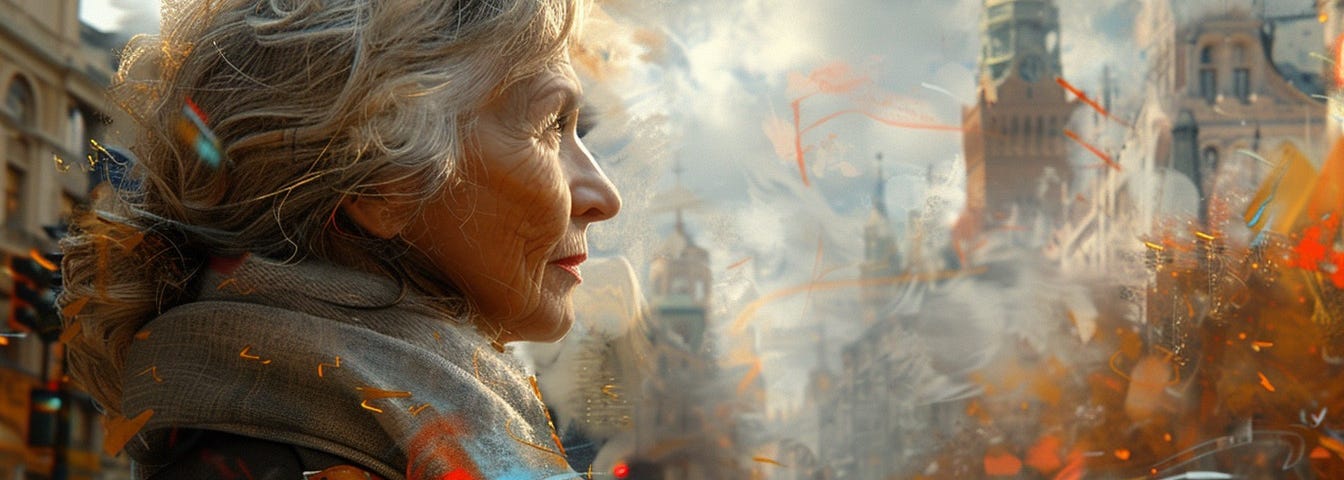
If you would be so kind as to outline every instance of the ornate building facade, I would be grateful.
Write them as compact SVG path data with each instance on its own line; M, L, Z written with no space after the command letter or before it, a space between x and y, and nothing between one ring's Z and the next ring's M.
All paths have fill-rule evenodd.
M1197 190L1200 200L1198 209L1201 219L1217 224L1242 215L1229 197L1245 195L1259 186L1271 170L1279 152L1288 147L1303 153L1318 166L1326 148L1326 102L1285 76L1276 65L1273 55L1274 38L1272 25L1246 11L1232 10L1190 23L1175 31L1175 120L1171 132L1170 168L1186 176Z

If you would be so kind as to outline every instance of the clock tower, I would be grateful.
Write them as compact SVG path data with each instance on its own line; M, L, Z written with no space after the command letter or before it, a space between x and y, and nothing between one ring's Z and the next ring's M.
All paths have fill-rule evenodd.
M1066 90L1056 81L1062 74L1059 44L1059 14L1053 0L984 0L984 14L980 25L982 46L979 62L979 82L976 104L963 110L964 144L967 179L967 213L976 217L982 226L1025 225L1042 218L1048 226L1061 218L1072 171L1068 161L1064 130L1077 102L1068 99Z

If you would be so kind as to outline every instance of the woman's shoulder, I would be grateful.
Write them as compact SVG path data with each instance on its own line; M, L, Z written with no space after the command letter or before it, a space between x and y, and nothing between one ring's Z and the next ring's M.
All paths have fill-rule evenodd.
M174 441L165 464L154 467L146 479L151 480L186 479L224 479L243 478L261 480L383 480L378 476L344 458L321 451L283 443L211 430L180 429L173 431Z

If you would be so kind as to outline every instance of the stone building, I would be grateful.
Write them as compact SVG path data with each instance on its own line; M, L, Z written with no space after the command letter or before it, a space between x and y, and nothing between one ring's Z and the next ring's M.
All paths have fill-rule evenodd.
M0 250L6 256L26 256L31 249L50 251L56 247L41 227L57 223L83 202L89 187L89 163L85 160L90 139L105 139L111 109L103 94L113 72L114 39L78 21L78 0L0 0L0 91L5 96L0 108L0 181L4 196L0 217ZM49 472L54 452L50 449L27 447L29 392L42 381L44 356L42 341L30 335L0 337L0 480L16 479ZM125 471L118 476L100 455L102 430L88 397L73 391L66 402L69 421L68 479L125 478ZM12 291L10 276L0 277L6 301ZM11 321L0 327L0 332L16 332L20 327ZM51 360L51 371L58 372L59 362Z

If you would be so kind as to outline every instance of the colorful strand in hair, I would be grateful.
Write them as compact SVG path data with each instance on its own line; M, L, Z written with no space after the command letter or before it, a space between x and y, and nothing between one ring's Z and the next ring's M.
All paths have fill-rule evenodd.
M201 160L207 164L211 169L217 169L223 161L223 149L217 137L207 126L206 116L190 97L187 97L181 112L181 116L175 124L174 129L179 141L186 146L193 149Z

